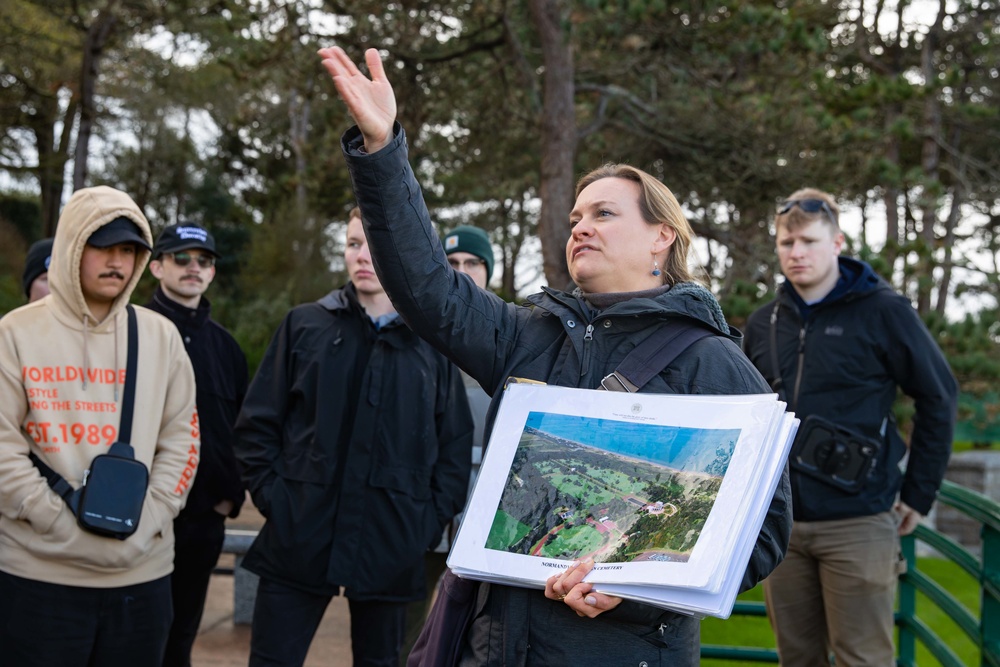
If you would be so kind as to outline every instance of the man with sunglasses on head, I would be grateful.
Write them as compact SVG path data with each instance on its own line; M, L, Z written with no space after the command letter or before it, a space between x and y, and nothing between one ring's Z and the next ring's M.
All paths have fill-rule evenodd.
M837 667L894 666L893 619L897 577L906 567L899 550L899 536L909 534L930 510L946 470L956 413L957 385L944 356L908 300L897 293L864 262L840 256L845 240L838 223L839 209L831 194L810 188L797 191L781 204L775 222L778 259L785 278L774 300L755 311L748 320L744 348L749 358L802 421L790 459L794 524L787 557L764 582L765 599L783 667L829 665L832 652ZM909 446L901 437L892 414L898 388L914 400L915 410Z
M241 348L229 332L211 318L211 305L204 295L216 275L217 250L212 234L197 224L186 222L165 228L154 245L150 270L160 283L147 307L167 317L179 330L194 369L202 440L201 463L186 505L174 522L175 556L171 585L174 607L174 617L163 663L163 667L190 667L192 647L197 635L211 575L222 549L225 533L225 519L239 514L245 495L233 449L233 428L248 385L247 362Z

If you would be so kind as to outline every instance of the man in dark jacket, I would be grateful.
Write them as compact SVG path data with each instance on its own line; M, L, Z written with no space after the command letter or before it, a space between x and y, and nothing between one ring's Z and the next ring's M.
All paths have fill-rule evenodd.
M155 243L149 271L159 280L159 286L147 307L170 319L179 329L194 369L197 388L197 403L202 439L201 462L186 505L174 522L176 545L171 585L174 607L174 618L163 663L164 667L190 667L192 647L197 635L212 571L216 566L224 541L226 517L238 516L245 495L233 449L233 427L248 384L247 362L239 345L226 329L211 319L211 303L203 296L215 277L217 253L213 236L205 229L192 223L167 226Z
M237 455L254 502L267 520L242 565L261 576L252 625L250 666L301 665L331 597L342 591L349 601L354 665L397 667L408 603L425 597L424 553L438 542L444 527L464 506L470 469L473 425L460 372L400 320L374 272L358 209L352 210L349 221L345 257L350 282L319 301L293 308L277 331L254 378L237 425Z
M863 262L839 256L845 239L838 225L839 208L830 194L805 188L787 198L775 219L777 250L785 281L774 300L750 315L745 342L747 355L803 422L791 455L794 525L786 560L764 582L767 605L783 666L828 664L831 650L838 666L894 665L893 614L897 576L905 564L899 553L898 536L910 533L930 509L946 469L955 417L957 386L945 358L907 299L896 293ZM892 410L898 388L914 399L916 410L905 473L899 467L908 449L895 426Z

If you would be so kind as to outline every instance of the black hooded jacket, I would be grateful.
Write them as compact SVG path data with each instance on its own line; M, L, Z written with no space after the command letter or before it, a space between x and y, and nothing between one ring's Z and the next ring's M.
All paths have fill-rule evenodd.
M470 472L473 424L460 371L398 320L377 329L359 304L352 283L318 301L292 308L275 334L253 380L237 423L237 456L255 505L268 518L242 564L257 574L310 593L337 594L342 586L347 596L359 600L408 601L425 597L423 555L440 537L443 528L464 506Z
M488 437L506 378L513 376L569 387L594 388L644 339L672 318L694 321L716 333L693 344L642 388L641 392L687 394L766 394L768 386L739 349L740 334L729 330L717 301L705 287L684 282L655 297L629 299L596 313L577 295L549 289L530 297L531 308L507 303L449 267L407 157L405 135L397 123L391 144L373 155L362 153L359 129L351 128L342 140L373 259L381 281L400 313L421 336L450 357L494 397L486 427ZM541 591L497 584L481 585L464 664L481 666L644 664L697 665L699 619L628 600L593 620L580 618L566 604L545 598ZM775 491L742 581L744 591L768 575L784 556L792 527L787 505L789 490L786 473Z
M197 405L202 445L197 474L186 504L178 518L190 517L207 514L221 501L228 500L234 504L229 516L236 518L246 497L233 450L233 427L248 385L248 371L246 359L238 343L227 330L211 319L211 303L203 296L197 309L188 308L169 299L159 286L146 307L168 318L177 326L194 369L197 388Z
M841 282L825 300L808 308L786 283L779 288L777 299L756 310L748 320L744 351L771 384L780 375L786 401L801 420L814 414L884 444L862 491L850 494L815 478L792 471L793 507L795 520L816 521L866 516L890 510L898 492L902 501L925 516L930 509L944 475L950 452L957 405L957 384L940 349L908 301L874 273L870 266L857 260L840 257ZM908 450L891 414L898 387L916 402L906 473L900 472L899 463ZM777 358L772 354L774 335L776 339Z

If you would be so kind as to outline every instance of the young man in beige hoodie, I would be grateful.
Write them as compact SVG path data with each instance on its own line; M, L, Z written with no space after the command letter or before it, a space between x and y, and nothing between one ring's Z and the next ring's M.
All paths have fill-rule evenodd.
M172 521L183 506L198 464L200 442L193 371L178 332L167 319L136 306L139 352L131 441L136 457L149 469L149 482L137 531L123 541L83 531L65 500L53 491L28 456L33 453L78 489L92 460L117 440L128 349L126 306L148 260L152 237L148 222L135 203L122 192L104 186L77 190L61 213L48 274L51 294L10 313L0 320L0 644L5 664L65 667L159 665L172 617L169 579L173 558Z

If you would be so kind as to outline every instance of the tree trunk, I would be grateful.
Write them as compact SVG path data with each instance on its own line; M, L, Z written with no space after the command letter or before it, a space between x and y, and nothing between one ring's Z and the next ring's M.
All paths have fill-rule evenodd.
M55 145L55 127L59 113L57 100L53 97L38 102L37 108L44 111L32 120L31 127L38 159L36 172L40 191L40 219L42 235L50 238L55 232L61 205L61 200L64 183L64 170L68 157L63 145ZM67 116L64 120L64 128L72 123L71 117ZM70 109L75 109L71 102Z
M560 0L529 0L529 8L533 23L539 35L544 64L543 105L541 121L541 160L539 193L542 201L538 231L541 242L545 276L549 285L558 289L564 289L570 281L565 259L565 248L569 235L568 220L574 197L574 161L577 143L576 122L574 104L574 66L569 36L563 27L565 21Z
M923 116L923 140L921 162L924 180L924 186L921 198L921 225L919 241L919 256L916 275L917 283L917 309L920 314L927 314L931 309L931 295L933 287L934 254L936 250L935 230L939 199L938 188L940 181L940 145L943 141L940 103L936 90L934 61L946 12L945 1L940 0L937 18L925 37L921 52L921 62L925 88Z
M73 183L74 191L85 187L88 176L89 143L97 113L95 97L96 80L98 76L98 65L108 40L118 20L115 11L116 2L112 1L98 15L88 29L83 50L83 58L80 75L80 105L80 120L75 153Z

